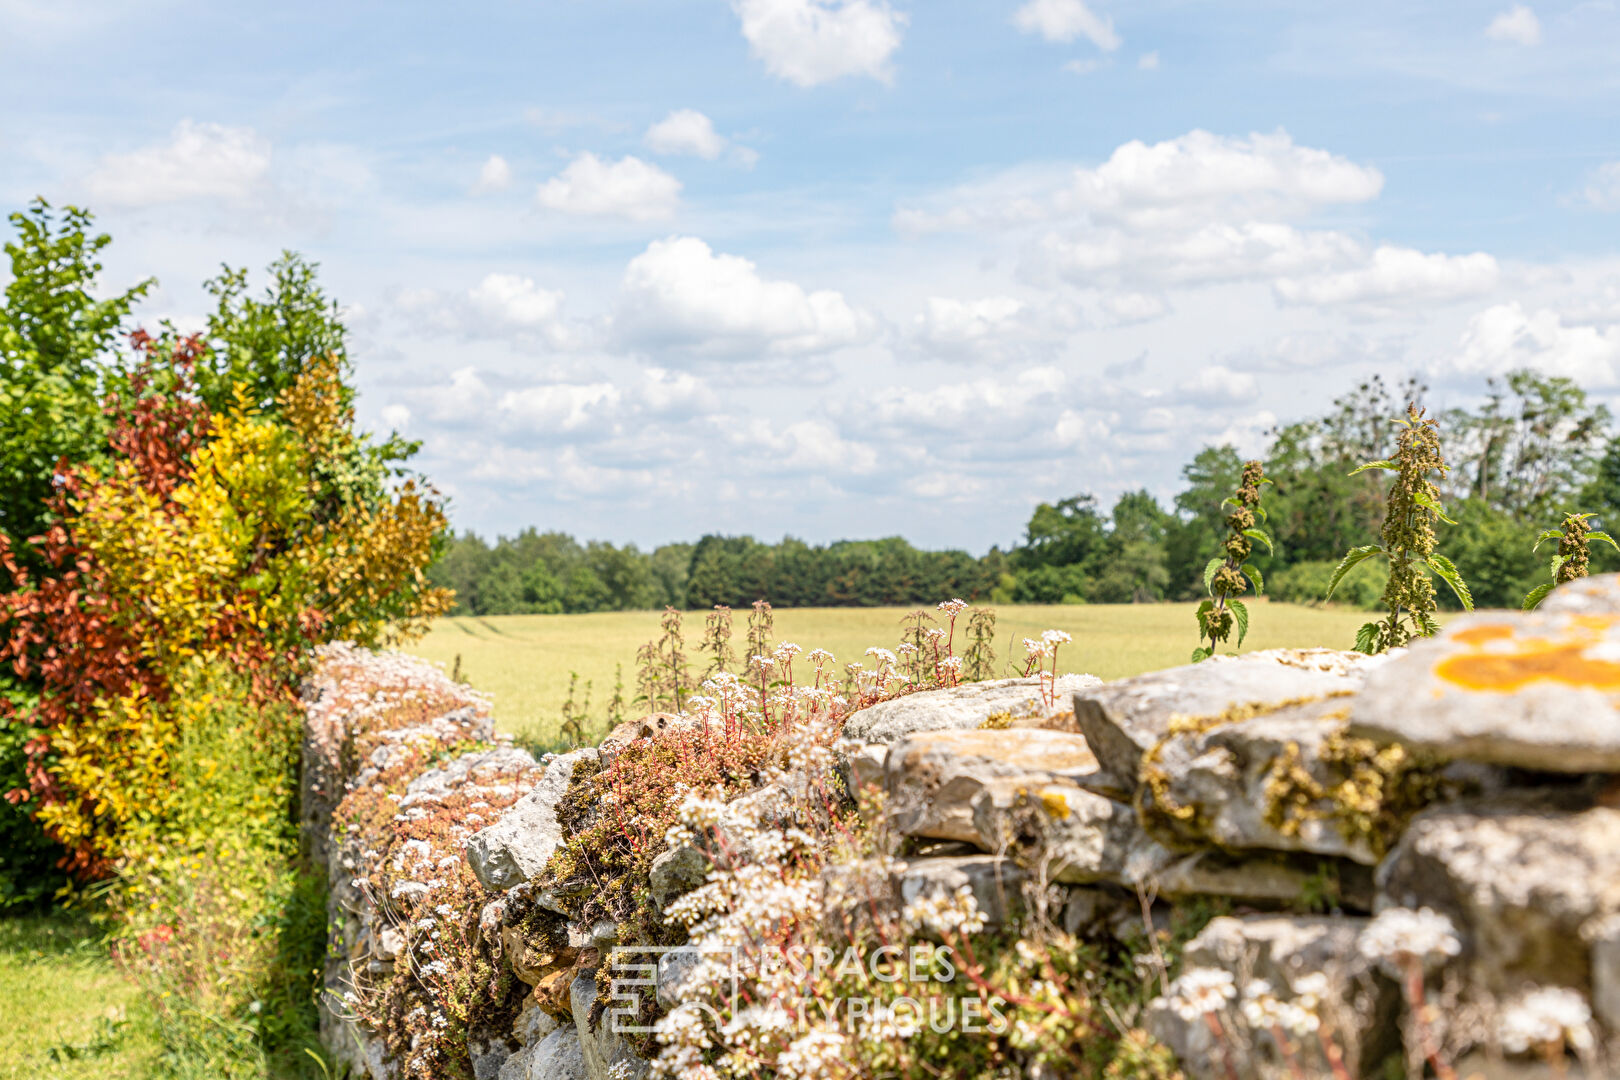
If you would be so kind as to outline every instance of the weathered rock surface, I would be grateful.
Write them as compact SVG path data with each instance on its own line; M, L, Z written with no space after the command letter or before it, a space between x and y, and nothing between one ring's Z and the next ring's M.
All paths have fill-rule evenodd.
M1352 710L1352 733L1443 757L1559 772L1620 771L1620 614L1492 613L1457 618L1437 637L1416 642L1407 653L1370 674Z
M1028 786L1073 780L1096 772L1096 761L1081 735L1045 730L945 730L913 733L894 744L887 756L884 777L887 814L892 825L903 835L965 841L989 851L992 846L974 825L973 801L989 781L1015 779Z
M1239 987L1264 979L1277 1000L1306 1007L1331 1029L1353 1076L1377 1076L1386 1056L1399 1048L1396 1021L1400 1002L1396 986L1380 976L1357 950L1357 938L1365 920L1344 918L1257 916L1214 919L1184 950L1183 971L1214 969L1230 973ZM1184 1020L1160 997L1148 1007L1148 1030L1178 1053L1188 1075L1199 1080L1225 1076L1223 1053L1205 1022ZM1249 1029L1239 1009L1229 1009L1224 1022L1240 1027L1227 1042L1236 1054L1247 1057L1240 1075L1276 1080L1293 1075L1269 1032ZM1296 1051L1307 1076L1332 1075L1316 1039L1299 1040ZM1314 988L1300 981L1313 974L1322 976L1322 985ZM1317 992L1301 995L1294 987Z
M583 972L574 981L571 988L572 1009L587 1073L592 1080L643 1080L650 1072L650 1063L638 1056L624 1038L614 1032L610 1013L603 1016L595 1028L591 1028L589 1015L597 994L594 972Z
M579 1032L572 1023L557 1027L536 1044L510 1056L500 1070L497 1080L590 1080Z
M649 872L650 890L655 903L661 911L675 899L703 883L712 865L711 860L701 851L691 846L683 845L660 854L653 862Z
M1330 790L1346 780L1351 767L1371 768L1368 762L1329 762L1323 751L1345 736L1350 705L1343 697L1333 697L1284 708L1245 720L1168 736L1147 754L1137 806L1151 835L1178 851L1215 847L1231 850L1256 849L1308 852L1351 859L1371 866L1379 860L1370 836L1346 831L1329 799L1317 799L1298 807L1281 803L1285 794L1298 795L1303 784L1290 781L1297 768L1306 784Z
M1465 958L1479 983L1492 992L1512 993L1524 982L1572 986L1586 994L1592 987L1591 935L1601 936L1605 921L1620 911L1620 810L1601 806L1570 810L1567 801L1527 792L1514 804L1501 802L1436 808L1416 817L1378 873L1379 903L1407 907L1427 906L1451 916L1464 936Z
M1050 881L1066 883L1128 882L1164 864L1168 852L1145 836L1132 807L1065 782L1031 783L1021 779L998 779L985 782L973 802L974 828L988 852L1009 854Z
M1222 897L1240 902L1271 907L1283 907L1315 896L1319 900L1336 899L1337 905L1352 911L1370 911L1374 901L1373 875L1370 869L1358 864L1285 853L1255 853L1243 857L1214 852L1201 852L1168 860L1131 882L1154 886L1158 895L1167 899L1189 899L1201 896Z
M843 740L836 748L836 758L839 770L849 793L857 796L868 786L882 784L889 747L887 743L864 743L852 740Z
M490 891L503 891L540 874L563 837L555 815L556 807L566 793L575 763L595 759L598 753L593 747L558 756L550 761L542 778L530 792L508 809L499 822L468 837L465 848L468 864L482 885Z
M906 861L898 879L899 901L907 905L924 896L937 897L953 895L963 885L970 887L988 927L1003 926L1023 910L1022 886L1027 877L1027 873L1009 858L987 855L970 855L911 859Z
M852 714L844 724L844 737L868 743L891 743L915 732L950 729L961 730L979 728L990 716L1008 712L1015 718L1044 717L1054 712L1066 711L1069 698L1076 692L1102 685L1101 680L1089 675L1065 675L1058 678L1054 692L1055 710L1045 707L1039 680L1035 677L995 680L915 693L864 708Z
M1321 870L1321 859L1263 852L1245 856L1206 851L1178 855L1146 835L1132 806L1064 782L1032 786L1013 779L988 782L974 802L975 824L990 851L1010 856L1051 882L1071 884L1110 883L1133 889L1141 887L1166 898L1214 896L1273 906L1297 901L1308 890ZM1357 874L1345 863L1338 882L1344 904L1364 911L1372 901L1370 870Z
M1121 796L1135 791L1143 757L1172 732L1173 723L1187 727L1224 715L1230 719L1256 715L1285 705L1351 693L1359 688L1366 671L1382 659L1324 649L1258 651L1237 657L1215 657L1203 663L1154 672L1078 692L1074 697L1074 715L1104 773L1089 786Z
M1580 578L1557 587L1542 602L1536 610L1542 614L1620 614L1620 574L1611 573Z

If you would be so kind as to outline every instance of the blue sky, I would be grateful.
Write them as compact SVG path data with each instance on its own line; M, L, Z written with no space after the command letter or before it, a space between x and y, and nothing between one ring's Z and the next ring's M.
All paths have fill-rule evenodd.
M1316 412L1366 373L1423 374L1440 406L1470 400L1490 376L1524 364L1577 378L1605 399L1620 387L1620 12L1616 2L1303 5L1020 0L732 0L261 4L0 0L0 201L15 209L37 194L90 206L113 236L108 287L155 274L162 284L146 315L194 324L207 306L199 284L222 262L260 268L283 246L307 253L351 312L364 422L424 440L421 464L451 498L455 522L490 534L532 525L643 545L719 531L823 540L900 533L925 546L1012 543L1036 500L1147 487L1168 497L1183 463L1211 441L1260 453L1271 425Z

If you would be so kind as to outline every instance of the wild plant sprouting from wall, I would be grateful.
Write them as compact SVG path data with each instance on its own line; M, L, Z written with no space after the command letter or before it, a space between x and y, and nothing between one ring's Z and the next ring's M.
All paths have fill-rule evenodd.
M1469 589L1451 560L1436 551L1435 521L1456 524L1445 514L1433 476L1444 476L1449 470L1442 454L1437 423L1415 405L1410 405L1406 416L1395 419L1401 427L1394 459L1366 462L1350 475L1371 469L1384 469L1397 474L1389 489L1380 543L1350 549L1335 570L1327 593L1328 599L1351 569L1372 556L1382 555L1389 563L1389 575L1382 602L1388 613L1384 620L1363 624L1357 636L1355 649L1372 654L1404 645L1416 636L1432 636L1439 630L1434 618L1436 601L1431 572L1449 584L1466 611L1474 607Z
M751 657L768 655L772 652L771 644L774 628L774 618L772 608L769 602L762 599L753 603L748 622L746 663L751 663Z
M1608 533L1591 529L1588 523L1591 513L1572 513L1565 516L1559 528L1545 530L1538 537L1532 549L1533 554L1544 542L1556 539L1559 545L1550 562L1551 581L1541 584L1527 594L1523 602L1523 610L1534 610L1556 586L1587 576L1589 571L1590 545L1593 540L1604 542L1620 551L1620 546Z
M578 699L578 673L571 671L568 695L562 707L559 733L572 746L582 745L586 740L586 730L585 725L588 720L592 682L586 681L583 702Z
M994 674L994 664L996 656L993 646L996 618L994 609L974 607L969 618L967 629L968 647L963 654L964 676L968 681L979 681L992 678Z
M705 679L718 672L727 672L736 659L731 643L733 623L731 607L724 605L715 605L705 619L705 633L700 651L710 659L704 674Z
M615 681L613 695L607 706L607 717L609 730L624 722L627 704L624 697L624 687L622 663L615 664Z
M656 711L666 702L674 712L682 712L684 700L694 688L687 658L685 654L680 611L667 606L661 620L661 634L659 638L648 642L637 651L638 689L637 701L644 702L649 709Z
M915 609L901 619L902 633L898 651L900 665L915 683L922 682L925 670L932 670L927 660L933 629L924 624L935 622L932 615L924 609Z
M1269 554L1274 548L1269 535L1258 525L1266 519L1259 489L1272 481L1265 478L1261 461L1249 461L1243 466L1240 487L1223 502L1221 508L1231 508L1226 520L1230 532L1223 543L1224 555L1214 557L1206 566L1204 581L1209 597L1202 601L1196 613L1200 631L1200 644L1192 653L1191 662L1196 663L1215 654L1217 648L1229 638L1235 625L1237 632L1235 647L1240 647L1249 627L1249 612L1238 598L1252 580L1257 594L1263 593L1263 574L1248 562L1255 542L1264 543Z

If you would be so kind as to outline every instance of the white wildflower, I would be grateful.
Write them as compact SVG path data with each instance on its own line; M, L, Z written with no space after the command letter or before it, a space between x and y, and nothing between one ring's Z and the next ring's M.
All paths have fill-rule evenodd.
M1169 988L1169 1005L1184 1021L1193 1022L1219 1010L1236 997L1234 979L1231 973L1223 970L1207 968L1198 968L1187 972L1176 979Z
M1576 991L1561 987L1544 987L1529 992L1502 1010L1499 1022L1499 1035L1504 1048L1514 1053L1551 1047L1561 1050L1566 1042L1583 1053L1593 1045L1590 1024L1592 1017L1588 1004Z
M819 1080L828 1073L840 1070L843 1064L845 1039L838 1031L818 1026L790 1044L777 1060L778 1075L785 1080Z
M1403 908L1388 909L1377 916L1360 935L1357 946L1363 955L1378 962L1388 971L1399 976L1409 964L1426 964L1431 961L1457 955L1462 949L1455 926L1449 918L1426 907L1416 911Z

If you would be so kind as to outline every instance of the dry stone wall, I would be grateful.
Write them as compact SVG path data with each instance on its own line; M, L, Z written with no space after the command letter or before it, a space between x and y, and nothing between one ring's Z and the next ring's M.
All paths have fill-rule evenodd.
M1180 905L1221 902L1231 914L1212 920L1186 948L1175 983L1148 1006L1145 1027L1175 1052L1187 1077L1382 1077L1395 1062L1422 1076L1425 1057L1460 1063L1461 1076L1545 1077L1552 1029L1570 1077L1620 1076L1620 581L1610 576L1562 587L1534 614L1490 612L1455 619L1439 637L1382 658L1318 649L1254 653L1107 683L1075 676L1061 688L1073 711L1045 707L1033 679L915 693L851 714L838 755L848 788L882 793L870 803L906 846L875 884L864 866L828 867L825 890L871 904L970 890L989 928L1020 925L1035 884L1071 933L1102 938ZM376 1080L412 1075L413 1043L388 1027L402 1020L346 1005L406 964L430 964L410 928L436 910L442 923L469 926L490 966L478 991L503 997L469 1013L460 1063L480 1080L621 1080L649 1075L651 1064L592 1018L596 971L622 927L568 923L545 869L566 834L557 814L577 769L594 769L628 742L656 738L679 717L637 722L603 745L537 761L496 737L484 702L422 664L349 652L311 684L305 828L332 875L332 943L324 1039L347 1062ZM424 705L398 726L371 727L371 697L346 692L345 681L386 677L420 691ZM704 882L710 863L679 844L655 860L646 886L663 906ZM440 831L419 849L391 834L432 818ZM754 811L785 796L771 787L743 796ZM388 815L366 812L366 793L392 804ZM1415 977L1425 1009L1412 1010Z

